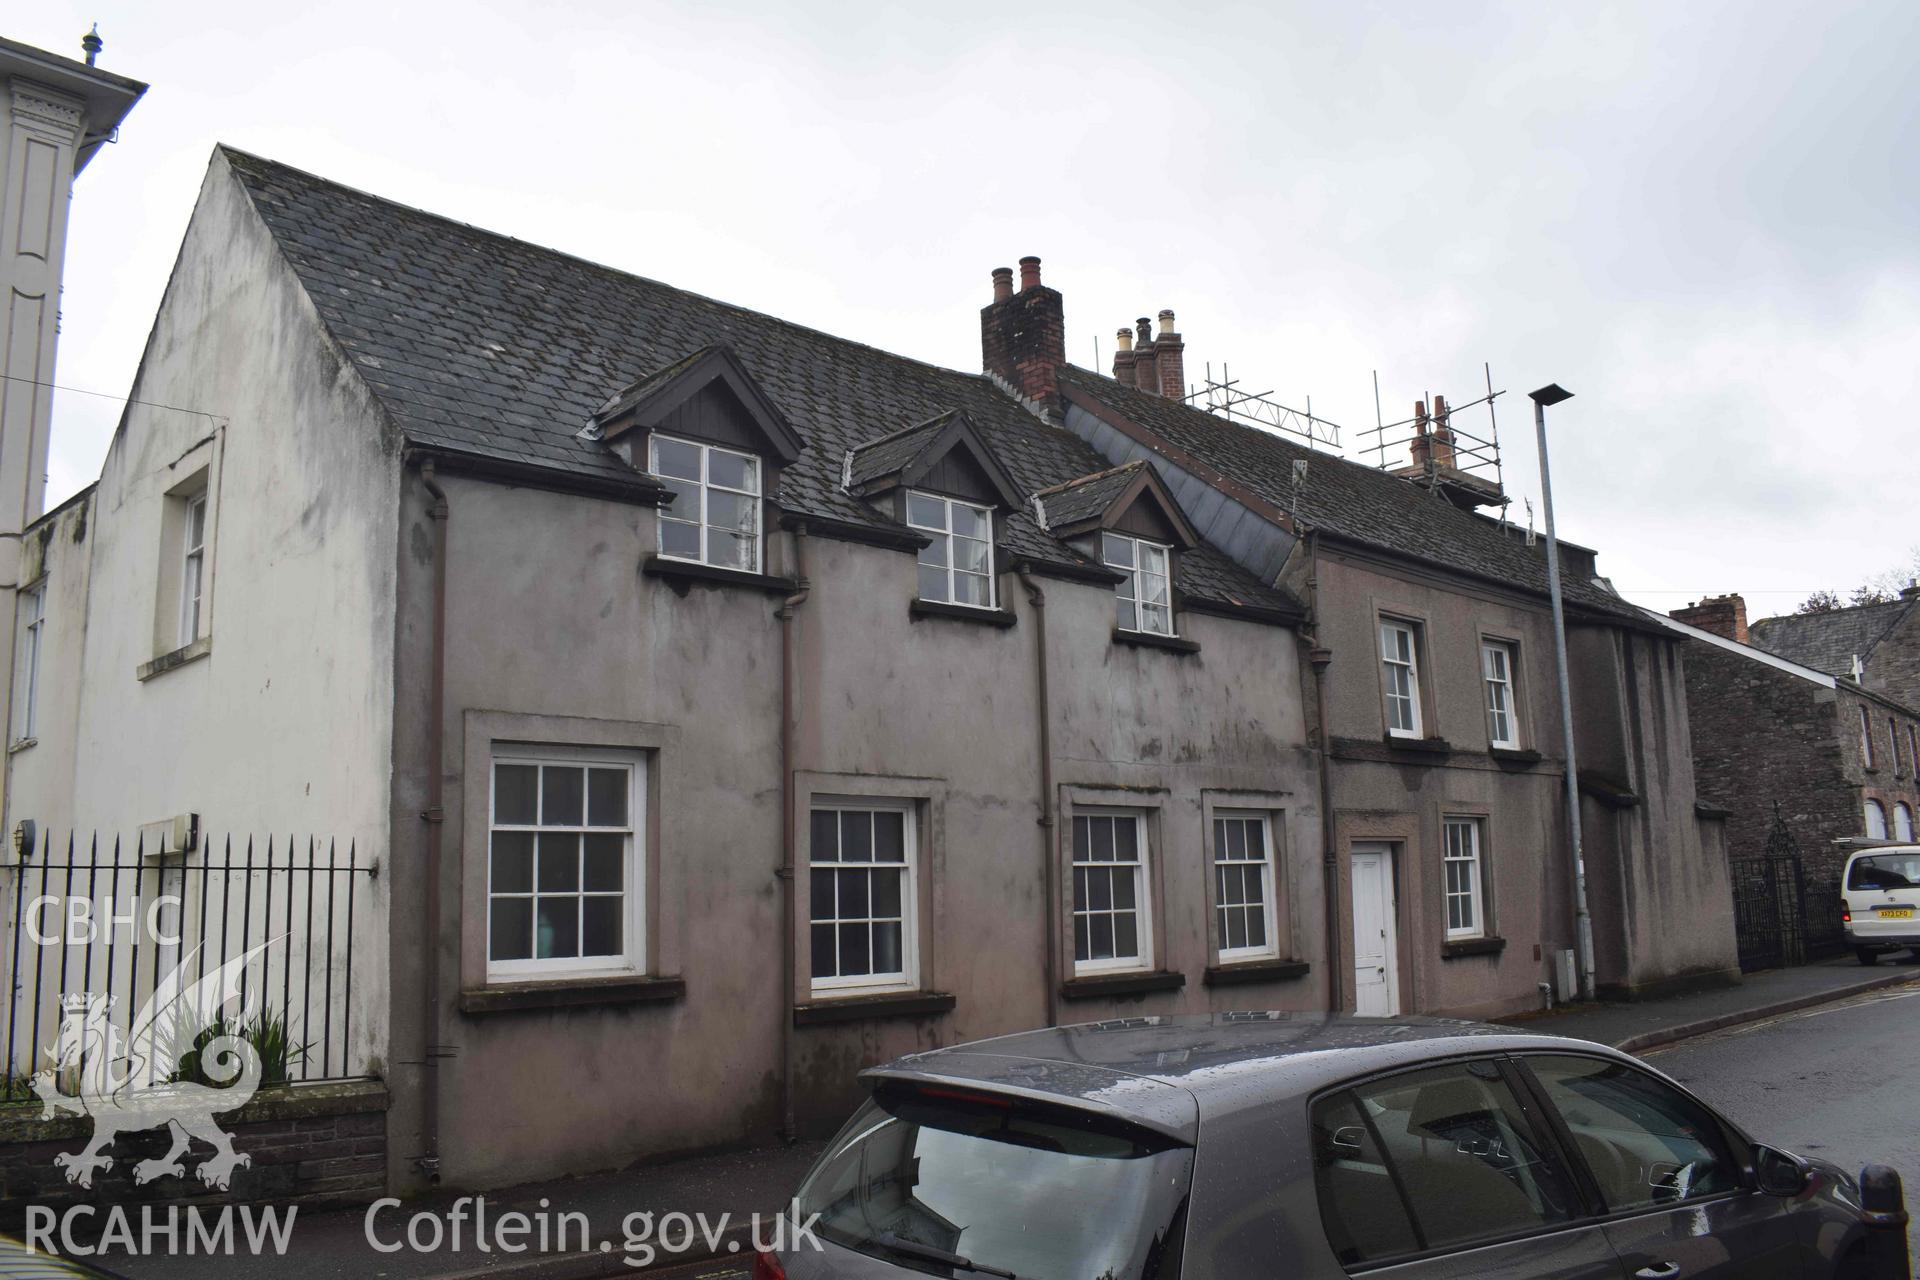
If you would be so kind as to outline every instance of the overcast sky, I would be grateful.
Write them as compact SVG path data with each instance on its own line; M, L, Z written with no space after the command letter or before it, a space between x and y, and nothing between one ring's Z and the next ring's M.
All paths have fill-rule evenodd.
M697 3L326 5L47 1L13 8L1 34L71 55L94 19L107 42L101 65L154 86L76 186L57 380L112 395L126 394L213 143L220 140L404 202L913 356L974 370L990 269L1032 252L1065 295L1070 359L1110 358L1116 327L1166 306L1177 310L1192 378L1210 361L1344 425L1350 454L1374 419L1374 369L1390 420L1429 391L1472 400L1492 365L1510 494L1538 495L1527 389L1555 380L1578 393L1551 416L1560 531L1601 550L1601 567L1626 594L1666 609L1708 592L1743 590L1756 617L1901 564L1920 541L1920 75L1920 4L1892 3L1586 5L973 3L962 6ZM62 392L56 400L49 503L94 479L119 413L115 402Z

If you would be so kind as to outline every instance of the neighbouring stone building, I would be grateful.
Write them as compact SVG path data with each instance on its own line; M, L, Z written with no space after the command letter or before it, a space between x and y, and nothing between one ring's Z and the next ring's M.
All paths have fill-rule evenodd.
M126 413L97 485L30 530L48 592L47 734L13 758L7 823L117 830L191 812L205 831L331 833L374 861L346 947L301 962L354 984L337 1074L377 1073L389 1084L388 1182L490 1185L832 1126L862 1065L908 1051L1047 1023L1214 1009L1500 1014L1536 1006L1573 934L1543 553L1450 487L1306 451L1179 403L1184 345L1166 312L1110 377L1066 364L1063 301L1032 258L996 272L980 320L984 374L943 369L384 201L225 147L213 156ZM1729 978L1735 959L1718 825L1695 814L1680 641L1608 591L1588 552L1566 548L1585 824L1602 984L1629 993ZM170 869L228 872L205 843L167 847Z
M1739 594L1712 597L1673 611L1669 621L1690 637L1687 656L1694 764L1701 798L1726 809L1729 846L1736 855L1755 855L1765 850L1777 803L1811 876L1836 884L1851 839L1913 839L1920 797L1920 699L1909 700L1906 671L1920 639L1914 590L1890 604L1749 622Z

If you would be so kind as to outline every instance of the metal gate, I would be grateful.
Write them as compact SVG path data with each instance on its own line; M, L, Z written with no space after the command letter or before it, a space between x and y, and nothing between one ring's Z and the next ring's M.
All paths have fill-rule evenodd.
M1838 881L1807 869L1777 802L1765 852L1759 855L1730 859L1740 968L1744 971L1797 965L1845 950L1841 919Z

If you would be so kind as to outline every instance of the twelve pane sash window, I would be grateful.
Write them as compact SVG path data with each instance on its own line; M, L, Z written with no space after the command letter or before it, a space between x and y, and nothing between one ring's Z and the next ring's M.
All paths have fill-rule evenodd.
M912 905L913 827L905 806L816 807L811 811L810 862L811 974L814 988L909 985L913 981Z
M1116 588L1117 625L1122 630L1170 636L1173 632L1170 586L1169 550L1166 546L1115 533L1104 533L1103 538L1103 559L1107 565L1128 575Z
M207 497L203 493L188 500L184 530L184 557L182 569L179 642L182 646L192 643L199 635L203 590Z
M1479 819L1447 819L1444 823L1444 888L1446 907L1446 934L1448 938L1480 936L1484 930L1481 896L1481 825Z
M1486 689L1490 745L1498 747L1512 748L1518 745L1517 719L1513 693L1513 649L1505 643L1489 642L1483 645L1483 675Z
M1076 971L1143 967L1150 960L1144 860L1145 846L1143 822L1138 814L1114 813L1075 814L1073 821L1073 917Z
M634 851L635 769L630 762L557 759L495 760L488 874L490 967L497 972L625 968L635 949L630 901L635 893Z
M932 536L928 545L919 551L918 592L920 600L992 608L994 604L991 512L988 508L928 494L909 492L906 499L908 525Z
M756 457L720 447L655 435L650 438L650 469L676 495L672 504L659 510L660 550L663 556L756 573L760 566L760 466Z
M1888 838L1888 829L1886 812L1878 800L1869 798L1864 802L1865 832L1867 838L1884 840Z
M1267 818L1263 814L1217 815L1213 823L1217 943L1221 960L1242 959L1275 954L1273 920L1276 893L1273 880L1273 863Z
M1411 625L1395 621L1383 621L1380 626L1381 654L1385 684L1388 732L1394 736L1421 737L1421 722L1416 639Z
M1893 838L1904 842L1913 840L1915 834L1912 811L1905 802L1896 802L1894 806L1894 821Z

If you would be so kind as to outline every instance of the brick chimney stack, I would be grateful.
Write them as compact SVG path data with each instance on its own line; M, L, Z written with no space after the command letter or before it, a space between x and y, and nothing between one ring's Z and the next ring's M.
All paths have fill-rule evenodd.
M1186 393L1183 356L1184 346L1181 336L1175 329L1175 315L1172 310L1164 309L1158 313L1159 332L1155 345L1159 383L1158 390L1162 396L1177 401L1184 400Z
M1449 410L1443 396L1436 394L1433 399L1433 447L1432 456L1436 465L1449 468L1457 467L1457 456L1454 437L1449 424Z
M1416 434L1411 442L1410 448L1414 467L1424 473L1432 457L1433 440L1429 432L1429 422L1426 401L1416 400L1414 410L1414 422Z
M1136 322L1136 335L1133 345L1133 385L1143 391L1153 394L1159 394L1158 352L1151 331L1151 318L1141 316Z
M1130 328L1122 327L1117 331L1112 373L1115 380L1127 386L1134 386L1133 366L1135 359L1133 352L1133 332Z
M1748 617L1744 599L1739 593L1730 593L1724 596L1708 597L1680 609L1672 610L1669 615L1675 619L1728 639L1744 644L1749 643Z
M1011 269L999 268L993 272L994 298L981 312L983 367L1020 395L1051 411L1058 405L1058 368L1066 362L1063 295L1040 284L1040 258L1030 256L1020 259L1020 291L1012 292Z

